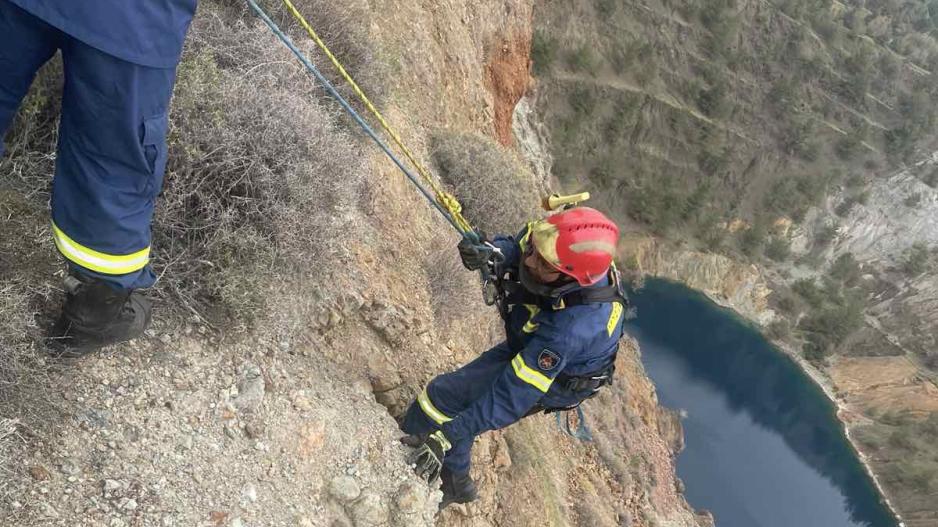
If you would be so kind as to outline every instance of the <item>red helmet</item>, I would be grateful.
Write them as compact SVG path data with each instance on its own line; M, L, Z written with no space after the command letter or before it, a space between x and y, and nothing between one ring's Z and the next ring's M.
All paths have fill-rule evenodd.
M616 224L599 211L586 207L578 207L552 215L545 219L534 223L531 228L533 245L543 259L559 271L577 280L580 285L587 286L594 284L606 274L615 256L619 230Z

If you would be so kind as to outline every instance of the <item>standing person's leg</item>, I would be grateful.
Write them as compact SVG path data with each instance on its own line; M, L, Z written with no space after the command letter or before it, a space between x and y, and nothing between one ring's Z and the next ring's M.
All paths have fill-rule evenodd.
M5 0L0 0L0 158L5 153L3 138L16 113L17 109L33 81L37 72L56 52L60 35L57 30L34 16Z
M62 45L65 70L65 84L58 156L52 196L53 233L56 246L69 263L68 299L53 335L68 354L82 354L106 345L134 338L142 334L150 319L150 304L132 290L151 286L156 279L149 265L150 227L156 197L160 191L167 158L166 140L169 104L175 79L175 69L150 68L123 61L73 39L69 39Z

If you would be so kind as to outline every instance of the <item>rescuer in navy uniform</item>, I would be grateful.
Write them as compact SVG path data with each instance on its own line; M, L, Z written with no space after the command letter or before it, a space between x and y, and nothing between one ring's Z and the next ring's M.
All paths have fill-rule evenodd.
M405 444L418 447L411 458L419 474L432 481L442 477L443 507L450 503L465 503L477 499L477 491L469 475L471 446L475 437L485 431L501 429L532 413L571 409L611 382L618 342L622 335L627 301L619 284L617 271L611 267L619 232L617 226L603 214L591 208L577 207L529 224L517 237L497 237L492 243L505 257L494 269L498 282L498 301L506 329L506 340L456 371L434 378L408 409L401 428L411 436L404 439ZM459 247L464 265L472 271L491 264L491 250L464 240Z
M151 286L156 278L149 266L150 224L168 158L166 141L169 104L185 36L195 12L197 0L0 0L0 140L4 135L40 67L61 50L64 67L64 86L55 173L52 194L52 233L57 249L68 260L67 297L61 316L53 329L51 342L60 353L78 356L103 346L140 336L150 321L151 305L134 290Z

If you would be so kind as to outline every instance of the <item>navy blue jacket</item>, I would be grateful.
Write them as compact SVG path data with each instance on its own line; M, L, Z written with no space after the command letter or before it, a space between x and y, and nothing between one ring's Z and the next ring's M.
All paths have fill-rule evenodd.
M132 63L155 68L174 68L181 57L183 44L188 28L196 10L198 0L9 0L14 4L78 40L111 55Z
M510 362L490 383L482 396L441 426L445 434L452 442L489 430L500 429L521 419L537 404L550 408L562 408L580 402L585 395L573 393L553 381L562 372L568 375L594 374L609 366L612 361L624 329L624 307L618 303L578 304L561 309L542 309L532 305L519 305L513 307L506 325L507 341L513 355ZM506 255L506 265L518 266L528 242L529 229L525 229L516 239L509 237L498 237L494 242ZM606 286L607 280L601 280L596 287Z

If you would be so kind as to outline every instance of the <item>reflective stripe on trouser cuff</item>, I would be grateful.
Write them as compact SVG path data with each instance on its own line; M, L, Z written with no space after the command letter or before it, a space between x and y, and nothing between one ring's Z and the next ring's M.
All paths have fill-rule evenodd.
M516 375L523 381L533 386L544 393L548 392L553 380L545 376L537 371L530 368L526 365L520 353L512 359L512 366Z
M108 255L83 246L70 238L53 223L52 227L54 241L59 251L70 261L80 266L103 274L116 275L126 274L137 271L145 267L149 261L149 247L129 255Z
M452 421L452 419L441 412L432 404L425 388L418 396L418 402L424 413L439 425Z

